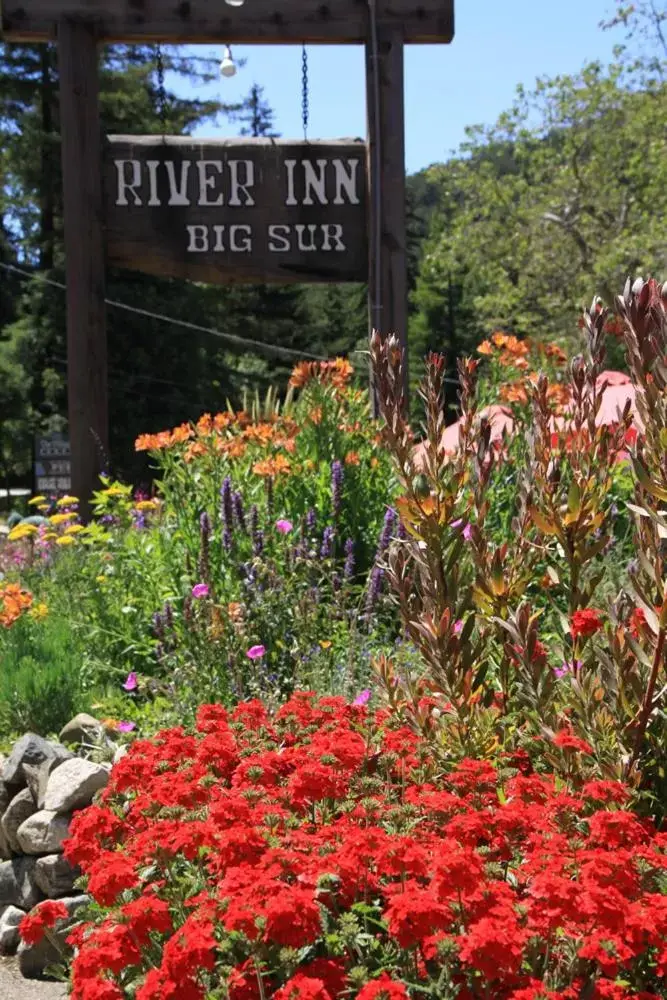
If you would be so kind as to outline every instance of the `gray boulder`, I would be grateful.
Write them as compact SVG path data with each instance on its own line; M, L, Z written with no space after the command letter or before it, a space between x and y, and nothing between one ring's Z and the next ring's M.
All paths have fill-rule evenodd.
M59 900L67 907L69 918L58 922L54 928L37 945L28 945L22 941L19 945L17 954L20 972L25 978L34 979L42 978L48 967L58 964L62 959L63 952L67 950L66 939L72 927L76 922L76 912L89 902L89 897L84 894Z
M5 907L0 918L0 954L7 955L14 954L19 944L19 924L26 912L12 905Z
M53 759L49 759L38 765L23 764L23 772L26 779L28 789L32 792L33 797L39 809L44 808L44 800L50 774L61 762L57 761Z
M46 760L53 759L59 763L70 758L74 755L62 745L51 743L40 736L32 733L27 733L15 744L5 765L2 774L2 781L15 790L25 787L26 781L23 765L38 766Z
M68 813L75 809L89 805L97 791L104 787L109 779L109 771L101 765L81 758L74 758L60 765L49 777L43 808L58 813Z
M21 851L25 854L30 855L51 854L62 850L62 843L67 838L69 831L69 824L71 817L67 815L60 815L53 811L44 809L34 813L18 828L17 838Z
M0 863L0 906L14 905L23 910L28 911L44 898L43 893L36 884L34 876L35 872L36 859L31 857L21 857Z
M17 837L18 828L32 815L37 811L37 806L30 790L25 788L14 796L10 802L2 817L1 824L8 847L14 853L20 853L21 849Z
M73 868L62 854L54 854L38 858L36 863L34 876L36 884L48 898L57 898L73 892L75 880L82 874L80 868Z
M89 743L98 741L103 734L103 727L99 720L86 713L79 713L63 727L59 735L60 742L79 745L83 743Z

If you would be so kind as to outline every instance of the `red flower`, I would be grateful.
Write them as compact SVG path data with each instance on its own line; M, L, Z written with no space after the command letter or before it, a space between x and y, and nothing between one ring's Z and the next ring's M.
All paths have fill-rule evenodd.
M278 894L267 903L264 912L266 920L265 936L267 940L273 941L282 946L300 948L316 940L322 929L319 909L310 891L285 885Z
M594 750L587 742L577 737L569 729L564 729L557 732L553 738L554 745L563 749L570 749L592 755Z
M274 1000L333 1000L321 979L306 976L298 971L285 985L274 994Z
M357 995L357 1000L410 1000L405 986L401 983L392 979L384 972L379 978L368 983L363 987Z
M68 919L69 914L65 905L58 901L46 900L37 907L29 914L23 917L19 925L19 932L22 939L29 945L36 945L42 940L47 928L53 928L59 919Z
M574 640L578 637L588 637L597 633L603 626L603 622L601 616L602 612L594 608L587 608L573 613L571 617L571 634Z
M404 891L394 897L384 915L390 933L398 942L402 948L410 948L418 944L421 940L439 930L447 928L451 921L451 914L446 906L439 902L432 892L419 888L412 882L406 886Z

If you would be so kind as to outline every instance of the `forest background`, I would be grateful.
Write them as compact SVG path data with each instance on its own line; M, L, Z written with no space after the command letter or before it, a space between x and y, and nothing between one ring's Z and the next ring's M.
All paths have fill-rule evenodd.
M611 64L590 63L577 74L538 80L530 89L518 87L514 104L493 125L471 127L456 155L408 177L410 318L408 331L413 372L428 349L443 350L449 360L447 406L456 405L456 357L471 352L493 329L574 346L580 310L595 290L608 304L628 274L666 276L667 244L664 222L667 197L667 4L662 0L641 0L600 11L601 30L616 31L618 43ZM364 286L209 286L112 270L108 273L107 298L168 319L164 320L111 306L108 311L111 454L109 472L137 482L148 475L144 457L133 451L134 438L241 402L243 393L285 384L296 357L347 355L364 374L368 329ZM57 56L54 46L0 45L0 488L30 484L34 435L66 428L66 355L63 230L59 141ZM220 120L237 123L239 135L276 136L270 93L253 84L244 100L234 104L182 96L218 74L218 63L174 48L162 52L168 86L162 92L156 49L145 46L111 46L102 52L102 128L106 133L187 134ZM621 352L612 348L609 367L622 367ZM178 320L217 332L199 333L178 325ZM252 61L242 70L252 80Z

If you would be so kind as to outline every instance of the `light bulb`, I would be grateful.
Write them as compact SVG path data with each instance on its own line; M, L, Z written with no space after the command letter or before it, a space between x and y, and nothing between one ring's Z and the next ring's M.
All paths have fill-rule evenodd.
M225 0L226 4L232 7L240 7L244 5L245 0Z
M223 77L233 77L236 73L236 66L232 56L231 48L228 45L225 49L223 58L220 65L220 72Z

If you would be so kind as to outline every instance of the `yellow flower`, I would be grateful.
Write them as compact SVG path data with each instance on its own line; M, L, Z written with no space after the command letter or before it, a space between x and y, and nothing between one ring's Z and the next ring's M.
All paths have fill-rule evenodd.
M74 544L74 538L69 535L64 535L56 539L56 544L60 546L65 546L69 545Z
M74 535L79 533L85 531L84 525L79 524L73 524L68 526L65 530L65 535Z
M77 516L74 512L69 512L65 513L58 513L51 516L49 520L52 525L59 525L64 524L73 519Z
M38 505L43 503L46 501L46 497L42 495L39 495L35 497L28 501L28 505Z
M97 577L96 578L96 582L100 584L104 584L107 580L107 577L106 577L102 575Z
M158 509L158 503L154 500L146 500L140 501L135 505L136 510L143 512L147 512L154 511Z
M32 618L36 620L40 621L47 617L48 613L48 608L46 604L42 602L34 606L29 613Z
M330 648L332 644L331 641L320 641L319 645L320 645L323 650L326 650Z
M17 541L38 534L38 529L35 525L29 524L20 524L13 528L7 537L9 541Z
M108 496L128 496L131 491L131 487L125 487L119 484L114 484L101 492L101 495Z
M57 502L57 506L61 507L72 506L79 503L79 499L76 497L67 495L60 498Z
M42 512L46 512L50 509L50 505L48 503L44 503L39 505L38 510Z
M58 537L57 533L53 531L49 531L43 536L45 541L51 541L58 538Z

